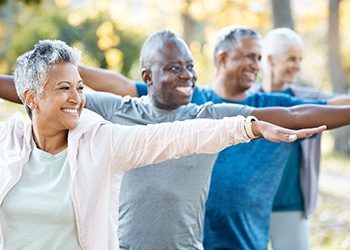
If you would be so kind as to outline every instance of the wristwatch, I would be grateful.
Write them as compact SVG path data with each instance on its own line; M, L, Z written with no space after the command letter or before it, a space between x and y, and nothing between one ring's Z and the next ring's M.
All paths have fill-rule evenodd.
M252 121L258 121L258 119L254 116L250 116L246 117L246 118L244 122L244 126L246 133L249 138L250 139L254 139L259 138L259 136L255 136L252 130Z

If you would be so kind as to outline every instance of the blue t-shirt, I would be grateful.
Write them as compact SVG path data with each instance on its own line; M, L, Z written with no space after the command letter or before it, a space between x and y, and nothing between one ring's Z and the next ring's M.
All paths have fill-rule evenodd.
M250 142L229 147L220 152L212 173L211 183L206 208L203 241L205 250L218 249L243 249L256 250L266 249L268 242L269 220L274 196L281 178L282 173L292 147L293 143L273 143L261 138ZM273 93L269 94L259 93L252 94L243 101L235 102L224 99L215 94L209 85L205 87L196 87L191 102L202 104L208 101L215 103L235 103L257 107L284 106L292 106L300 104L326 104L326 101L308 101L296 98L283 94Z
M144 95L147 95L148 91L148 87L147 84L140 82L136 82L136 87L139 98L140 97Z
M282 175L280 183L274 198L272 211L303 211L303 207L304 205L300 182L300 175L302 148L301 150L300 139L299 141L294 142ZM290 88L285 89L287 90L276 92L286 94L290 96L295 96Z

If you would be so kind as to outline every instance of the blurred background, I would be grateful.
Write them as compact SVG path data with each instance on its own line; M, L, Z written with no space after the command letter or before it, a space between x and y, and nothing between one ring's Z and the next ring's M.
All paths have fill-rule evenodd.
M277 27L290 27L301 35L305 44L301 73L299 78L300 84L338 93L348 93L350 78L350 0L344 0L222 0L181 0L175 1L141 0L0 0L0 74L12 74L16 63L16 58L33 47L39 39L59 39L83 51L83 64L105 68L117 71L135 80L141 80L138 58L141 46L146 37L152 33L161 29L171 29L188 43L194 56L195 66L199 77L197 85L209 84L215 73L213 62L213 43L218 30L230 24L247 26L257 31L263 36L270 30ZM310 219L312 227L312 249L350 249L350 166L349 127L344 127L324 134L322 147L323 153L319 206ZM21 105L14 104L0 99L0 120L5 120L13 114L26 116Z

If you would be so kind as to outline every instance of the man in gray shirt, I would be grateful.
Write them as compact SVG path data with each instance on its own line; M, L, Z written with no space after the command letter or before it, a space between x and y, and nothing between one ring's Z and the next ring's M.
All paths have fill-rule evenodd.
M120 249L203 249L202 242L204 207L208 192L212 168L218 154L209 155L197 154L129 171L124 175L120 193L119 226ZM157 45L159 49L159 55L150 55L145 51L141 51L141 61L151 61L150 58L157 58L156 63L164 62L166 66L161 71L161 75L157 75L157 70L152 70L152 77L149 70L143 70L142 74L146 81L153 81L149 88L149 95L138 98L123 97L106 93L100 93L86 94L86 107L102 115L105 119L115 123L128 125L137 124L148 124L198 118L220 118L239 115L249 116L254 109L248 106L225 104L215 104L210 103L200 106L189 104L197 76L193 66L192 55L184 42L174 37L167 38L168 34L163 34L168 41L164 41L164 46L160 43ZM166 48L160 53L160 47Z

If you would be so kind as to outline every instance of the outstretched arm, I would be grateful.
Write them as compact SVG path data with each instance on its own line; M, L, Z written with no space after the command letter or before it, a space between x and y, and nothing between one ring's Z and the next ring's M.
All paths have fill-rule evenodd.
M193 154L206 154L217 153L227 147L233 145L250 141L253 136L264 137L268 140L275 142L292 142L299 138L305 138L325 130L325 126L315 128L296 130L287 129L262 121L253 121L247 126L248 119L242 116L234 116L221 119L194 119L156 124L150 124L146 126L139 125L118 127L118 133L115 133L115 141L120 142L121 138L130 142L123 145L123 151L117 153L123 160L130 161L126 165L132 168L171 159ZM125 153L128 153L128 158L122 157Z
M254 135L255 135L259 137L263 137L268 140L274 142L292 142L300 138L306 138L310 137L314 134L319 133L325 130L327 126L321 126L313 128L294 130L283 128L273 124L267 122L261 121L253 121L252 124L252 128Z
M327 105L350 105L350 95L338 95L334 97L327 100Z
M97 91L101 91L108 92L122 96L129 95L133 97L138 97L135 81L132 80L117 72L100 68L87 66L83 65L79 65L79 71L85 85Z
M14 83L14 79L13 76L7 75L0 75L0 98L11 101L17 103L21 103L21 102L17 94Z
M284 127L293 129L308 128L314 127L322 125L326 125L328 129L332 129L336 128L350 124L350 106L341 106L319 105L306 104L304 105L298 105L288 108L282 107L257 108L251 113L259 119Z

